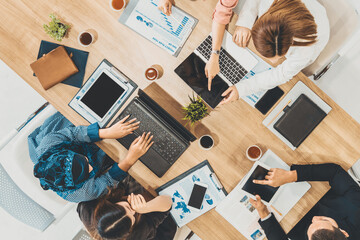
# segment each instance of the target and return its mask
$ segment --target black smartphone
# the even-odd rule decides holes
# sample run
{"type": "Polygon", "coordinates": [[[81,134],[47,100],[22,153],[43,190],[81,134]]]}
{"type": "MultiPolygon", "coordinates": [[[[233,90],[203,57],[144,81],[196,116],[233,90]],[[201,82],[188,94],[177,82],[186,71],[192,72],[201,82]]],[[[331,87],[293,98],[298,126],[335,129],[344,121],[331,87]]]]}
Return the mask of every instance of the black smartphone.
{"type": "Polygon", "coordinates": [[[265,115],[283,95],[285,93],[279,87],[275,87],[275,88],[268,90],[260,100],[255,104],[255,108],[259,110],[263,115],[265,115]]]}
{"type": "Polygon", "coordinates": [[[204,199],[207,188],[207,185],[203,183],[199,182],[195,182],[194,185],[188,204],[189,205],[187,206],[196,211],[200,210],[202,205],[203,199],[204,199]]]}

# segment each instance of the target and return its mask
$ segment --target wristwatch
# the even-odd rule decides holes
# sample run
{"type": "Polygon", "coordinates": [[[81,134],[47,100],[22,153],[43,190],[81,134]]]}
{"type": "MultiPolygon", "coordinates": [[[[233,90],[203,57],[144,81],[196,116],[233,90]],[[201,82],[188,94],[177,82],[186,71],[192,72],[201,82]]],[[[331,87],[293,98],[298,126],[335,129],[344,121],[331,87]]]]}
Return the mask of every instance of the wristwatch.
{"type": "Polygon", "coordinates": [[[220,50],[212,50],[211,53],[213,53],[217,55],[221,54],[220,53],[220,50]]]}

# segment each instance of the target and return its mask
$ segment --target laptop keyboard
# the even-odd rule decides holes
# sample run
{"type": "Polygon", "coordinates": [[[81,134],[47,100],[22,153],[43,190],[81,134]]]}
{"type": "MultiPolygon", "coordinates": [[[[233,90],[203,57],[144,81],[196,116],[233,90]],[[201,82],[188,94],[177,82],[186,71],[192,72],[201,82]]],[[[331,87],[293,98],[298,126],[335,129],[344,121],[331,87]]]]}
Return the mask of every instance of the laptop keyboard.
{"type": "MultiPolygon", "coordinates": [[[[221,47],[219,59],[220,71],[232,84],[235,84],[239,82],[248,72],[245,68],[240,65],[226,50],[221,47]]],[[[199,46],[197,49],[207,60],[209,60],[211,55],[212,47],[212,37],[209,35],[199,46]]]]}
{"type": "Polygon", "coordinates": [[[118,117],[113,123],[120,121],[124,116],[130,115],[129,119],[136,118],[140,123],[139,128],[134,132],[136,136],[140,135],[144,132],[146,133],[150,131],[153,136],[154,145],[153,143],[152,149],[161,155],[165,160],[171,164],[174,163],[186,148],[187,146],[182,142],[173,134],[157,119],[149,115],[147,110],[139,103],[136,101],[132,101],[128,106],[118,117]]]}

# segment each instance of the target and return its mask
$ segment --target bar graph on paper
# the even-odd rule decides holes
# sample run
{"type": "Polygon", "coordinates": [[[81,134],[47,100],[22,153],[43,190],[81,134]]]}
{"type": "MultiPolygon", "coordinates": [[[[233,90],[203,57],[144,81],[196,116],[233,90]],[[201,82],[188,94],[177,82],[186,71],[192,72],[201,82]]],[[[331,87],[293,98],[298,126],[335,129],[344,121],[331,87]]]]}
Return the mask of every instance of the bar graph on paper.
{"type": "MultiPolygon", "coordinates": [[[[169,52],[170,54],[174,55],[178,54],[178,50],[183,46],[197,22],[197,20],[181,10],[173,6],[171,16],[167,16],[158,9],[158,4],[159,0],[138,0],[133,8],[131,8],[131,13],[126,13],[128,16],[124,24],[137,32],[155,44],[169,52]]],[[[126,8],[123,14],[128,10],[126,8]]],[[[121,17],[119,21],[121,22],[121,17]]]]}

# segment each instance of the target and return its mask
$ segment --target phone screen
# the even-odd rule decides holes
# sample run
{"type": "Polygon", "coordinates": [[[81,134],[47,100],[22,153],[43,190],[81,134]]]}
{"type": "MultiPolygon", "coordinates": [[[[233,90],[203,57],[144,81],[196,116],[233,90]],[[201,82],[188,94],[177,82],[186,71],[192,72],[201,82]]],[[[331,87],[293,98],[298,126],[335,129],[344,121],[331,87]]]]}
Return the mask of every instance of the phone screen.
{"type": "Polygon", "coordinates": [[[264,115],[267,113],[282,96],[284,93],[279,87],[275,87],[275,88],[268,90],[262,98],[255,104],[255,108],[257,109],[264,115]]]}
{"type": "Polygon", "coordinates": [[[198,185],[195,183],[189,200],[188,205],[189,206],[194,207],[192,208],[200,209],[204,198],[205,194],[207,188],[203,186],[198,185]]]}

